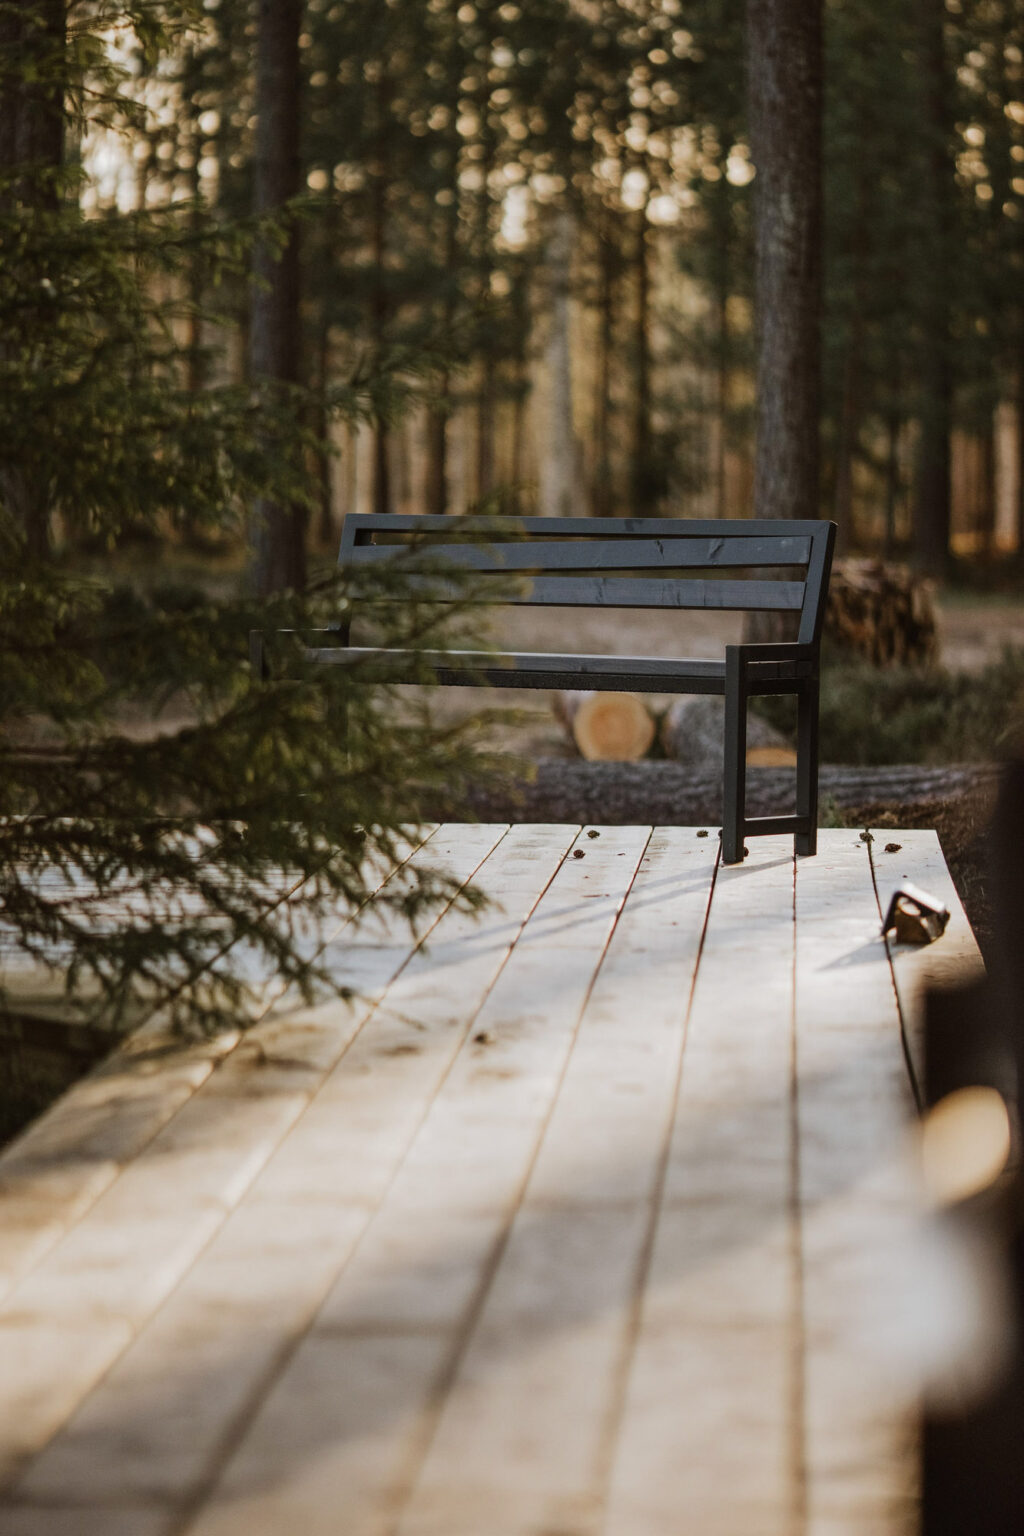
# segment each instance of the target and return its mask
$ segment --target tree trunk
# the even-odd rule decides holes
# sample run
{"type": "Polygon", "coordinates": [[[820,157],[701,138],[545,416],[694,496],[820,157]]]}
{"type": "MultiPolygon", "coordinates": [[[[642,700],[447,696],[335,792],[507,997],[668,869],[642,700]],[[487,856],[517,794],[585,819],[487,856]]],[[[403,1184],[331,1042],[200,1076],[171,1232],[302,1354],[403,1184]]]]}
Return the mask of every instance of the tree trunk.
{"type": "Polygon", "coordinates": [[[720,181],[709,184],[712,248],[712,288],[714,296],[715,330],[715,428],[713,436],[713,476],[716,516],[721,519],[728,516],[727,457],[729,436],[728,421],[731,363],[731,347],[728,302],[730,294],[732,270],[731,253],[731,200],[726,171],[731,142],[725,142],[719,154],[720,181]]]}
{"type": "Polygon", "coordinates": [[[595,472],[593,492],[593,507],[597,516],[611,516],[614,503],[611,458],[611,378],[614,337],[615,268],[615,251],[610,234],[603,227],[599,236],[600,287],[599,300],[599,345],[595,408],[595,472]]]}
{"type": "Polygon", "coordinates": [[[992,409],[981,443],[980,488],[978,511],[978,537],[979,553],[990,560],[994,556],[996,548],[998,428],[998,418],[996,410],[992,409]]]}
{"type": "MultiPolygon", "coordinates": [[[[376,88],[377,128],[377,146],[372,178],[372,261],[373,283],[371,301],[371,318],[373,353],[378,376],[384,368],[390,305],[386,274],[389,170],[386,149],[387,126],[392,88],[386,73],[382,73],[376,88]]],[[[388,422],[378,409],[373,422],[373,511],[380,516],[392,511],[392,495],[388,422]]]]}
{"type": "Polygon", "coordinates": [[[728,517],[727,472],[729,386],[730,375],[729,354],[728,287],[722,284],[716,297],[717,325],[716,407],[717,427],[715,442],[715,483],[716,515],[720,520],[728,517]]]}
{"type": "Polygon", "coordinates": [[[820,371],[822,24],[820,0],[747,0],[749,114],[752,158],[757,172],[755,187],[755,286],[757,355],[757,429],[754,495],[755,516],[762,518],[813,518],[819,516],[819,445],[820,371]]]}
{"type": "MultiPolygon", "coordinates": [[[[299,135],[299,37],[302,14],[302,0],[258,0],[256,105],[257,122],[253,163],[254,209],[257,217],[279,213],[300,190],[299,135]]],[[[254,252],[249,335],[249,365],[253,379],[275,386],[299,383],[299,255],[296,231],[290,228],[283,251],[278,258],[265,241],[258,241],[254,252]]],[[[260,596],[286,589],[301,590],[305,584],[305,515],[302,508],[258,497],[253,506],[250,540],[250,581],[260,596]]]]}
{"type": "MultiPolygon", "coordinates": [[[[34,213],[54,216],[60,208],[65,144],[65,74],[66,18],[64,0],[36,0],[33,26],[14,13],[0,15],[0,58],[11,65],[0,78],[0,175],[16,173],[3,196],[8,213],[20,207],[28,218],[34,213]]],[[[33,559],[46,559],[51,551],[49,478],[44,467],[4,460],[0,444],[0,488],[9,510],[24,532],[27,551],[33,559]]],[[[56,317],[51,307],[40,308],[38,326],[52,325],[56,317]]]]}
{"type": "Polygon", "coordinates": [[[459,5],[449,0],[444,16],[447,43],[444,52],[444,103],[449,113],[449,124],[443,144],[444,164],[443,189],[449,200],[440,213],[441,230],[438,242],[442,255],[440,318],[441,324],[440,345],[444,359],[427,411],[426,434],[427,463],[425,482],[425,501],[427,513],[440,516],[448,511],[448,430],[452,412],[450,354],[456,317],[456,303],[458,288],[460,204],[459,171],[462,142],[457,130],[462,58],[456,12],[459,5]]]}
{"type": "Polygon", "coordinates": [[[866,269],[868,223],[867,212],[867,181],[863,172],[858,178],[853,259],[854,267],[851,324],[843,371],[843,385],[836,459],[834,514],[837,525],[836,554],[847,555],[853,542],[853,479],[855,458],[860,436],[862,404],[861,400],[862,360],[864,333],[864,311],[866,303],[866,269]]]}
{"type": "Polygon", "coordinates": [[[483,503],[492,493],[495,480],[495,418],[497,387],[497,340],[491,283],[494,266],[492,235],[493,200],[489,186],[497,151],[497,135],[492,117],[491,84],[488,70],[481,70],[476,105],[480,131],[475,147],[480,184],[475,213],[475,242],[478,271],[479,379],[475,413],[475,485],[477,503],[483,503]]]}
{"type": "Polygon", "coordinates": [[[896,517],[901,487],[900,440],[902,421],[900,412],[894,407],[889,410],[886,418],[887,434],[885,499],[885,534],[884,551],[887,559],[891,559],[895,553],[897,532],[896,527],[896,517]]]}
{"type": "Polygon", "coordinates": [[[646,203],[638,212],[635,256],[636,290],[635,338],[636,354],[635,397],[632,450],[632,498],[631,515],[648,515],[653,509],[658,490],[655,467],[652,461],[651,400],[650,275],[650,249],[648,217],[646,203]]]}
{"type": "Polygon", "coordinates": [[[953,172],[948,141],[951,85],[945,55],[945,10],[942,0],[919,0],[924,125],[929,143],[919,197],[924,280],[921,293],[923,346],[919,376],[921,393],[919,448],[912,522],[913,561],[924,573],[940,577],[949,567],[951,514],[951,446],[953,392],[950,327],[949,264],[953,257],[950,227],[953,172]]]}
{"type": "Polygon", "coordinates": [[[514,278],[513,307],[515,331],[513,394],[510,453],[510,512],[516,514],[521,510],[524,469],[524,447],[527,403],[530,391],[529,365],[530,305],[529,281],[525,270],[521,265],[514,278]]]}
{"type": "Polygon", "coordinates": [[[1024,357],[1019,364],[1017,380],[1016,445],[1016,534],[1018,555],[1024,557],[1024,357]]]}
{"type": "Polygon", "coordinates": [[[573,512],[576,485],[570,338],[570,296],[573,219],[568,209],[554,214],[547,245],[547,259],[549,294],[549,326],[545,360],[546,383],[549,400],[544,422],[539,480],[540,513],[544,516],[569,516],[573,512]]]}
{"type": "Polygon", "coordinates": [[[320,310],[317,344],[317,402],[315,428],[316,434],[316,463],[319,508],[318,527],[319,542],[327,548],[336,544],[338,532],[334,515],[333,496],[332,458],[330,438],[330,418],[327,406],[327,395],[330,372],[330,344],[329,295],[325,293],[320,310]]]}

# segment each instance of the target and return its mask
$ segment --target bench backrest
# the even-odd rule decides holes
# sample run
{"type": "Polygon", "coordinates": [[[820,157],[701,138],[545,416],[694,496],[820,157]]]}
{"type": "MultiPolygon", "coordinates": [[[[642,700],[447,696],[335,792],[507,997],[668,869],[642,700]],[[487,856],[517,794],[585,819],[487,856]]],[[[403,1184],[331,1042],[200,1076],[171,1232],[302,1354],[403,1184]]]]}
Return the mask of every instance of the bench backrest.
{"type": "Polygon", "coordinates": [[[486,518],[463,516],[350,514],[345,518],[338,564],[354,567],[389,560],[411,544],[435,567],[454,566],[507,580],[494,588],[496,601],[525,605],[794,612],[800,614],[798,641],[810,645],[820,641],[825,596],[835,536],[835,524],[824,520],[730,521],[582,518],[486,518]],[[508,575],[518,578],[510,589],[508,575]]]}

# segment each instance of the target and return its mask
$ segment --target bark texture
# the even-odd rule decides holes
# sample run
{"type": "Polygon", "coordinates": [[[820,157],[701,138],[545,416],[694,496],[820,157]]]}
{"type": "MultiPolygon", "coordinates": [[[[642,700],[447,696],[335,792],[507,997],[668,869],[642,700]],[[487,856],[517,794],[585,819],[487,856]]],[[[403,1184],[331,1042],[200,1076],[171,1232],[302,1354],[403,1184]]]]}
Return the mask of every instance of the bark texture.
{"type": "Polygon", "coordinates": [[[920,43],[923,83],[923,109],[929,144],[919,202],[922,224],[923,279],[920,290],[922,347],[919,369],[921,400],[917,467],[912,516],[913,559],[916,566],[927,574],[941,576],[948,568],[951,513],[951,440],[953,397],[950,325],[950,265],[954,256],[951,225],[953,177],[950,144],[950,75],[945,56],[945,10],[942,0],[919,0],[920,43]]]}
{"type": "Polygon", "coordinates": [[[820,0],[747,0],[749,114],[752,158],[756,167],[755,203],[757,372],[757,433],[754,494],[754,515],[763,518],[811,518],[819,515],[819,429],[820,383],[822,24],[820,0]]]}
{"type": "MultiPolygon", "coordinates": [[[[13,6],[0,15],[0,59],[4,60],[0,83],[0,176],[4,176],[3,207],[8,213],[55,215],[60,208],[65,135],[66,13],[64,0],[38,0],[19,14],[13,6]]],[[[5,457],[0,444],[0,496],[24,532],[29,556],[44,560],[50,553],[51,486],[45,469],[33,468],[5,457]]],[[[56,314],[40,312],[38,323],[41,328],[55,324],[56,314]]]]}
{"type": "MultiPolygon", "coordinates": [[[[534,780],[510,780],[502,789],[476,795],[469,806],[443,804],[430,808],[437,820],[466,815],[467,809],[482,820],[611,825],[656,825],[709,826],[713,837],[721,819],[722,782],[720,772],[697,773],[681,764],[665,762],[616,763],[546,760],[539,763],[534,780]]],[[[910,766],[872,767],[823,767],[818,784],[822,805],[831,800],[838,808],[885,807],[906,808],[943,802],[998,782],[998,767],[972,764],[941,768],[910,766]]],[[[747,813],[753,815],[782,814],[793,811],[794,769],[747,767],[747,813]]]]}
{"type": "Polygon", "coordinates": [[[542,424],[542,454],[539,477],[539,511],[542,516],[571,516],[576,509],[577,485],[573,415],[570,327],[571,267],[574,236],[573,216],[568,210],[560,210],[554,215],[547,244],[546,259],[549,289],[549,327],[545,355],[546,388],[549,393],[549,406],[542,424]]]}
{"type": "MultiPolygon", "coordinates": [[[[258,0],[257,123],[253,164],[255,213],[261,217],[279,212],[300,191],[299,130],[299,37],[302,13],[301,0],[258,0]]],[[[296,232],[291,229],[284,250],[278,255],[266,241],[258,242],[254,253],[249,345],[250,368],[253,379],[286,386],[297,384],[300,378],[299,253],[296,232]]],[[[259,497],[254,503],[251,526],[251,578],[254,591],[264,595],[288,588],[299,590],[305,585],[305,514],[302,508],[259,497]]]]}

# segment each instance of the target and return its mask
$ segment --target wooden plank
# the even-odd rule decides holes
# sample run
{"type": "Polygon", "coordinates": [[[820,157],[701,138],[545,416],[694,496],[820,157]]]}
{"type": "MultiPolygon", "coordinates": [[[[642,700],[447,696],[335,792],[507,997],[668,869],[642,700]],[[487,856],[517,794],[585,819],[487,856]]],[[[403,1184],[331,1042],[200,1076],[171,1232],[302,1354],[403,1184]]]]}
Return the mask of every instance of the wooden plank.
{"type": "MultiPolygon", "coordinates": [[[[499,653],[483,651],[408,651],[334,645],[309,649],[307,659],[318,664],[364,667],[386,679],[423,681],[424,669],[442,683],[487,683],[492,686],[537,687],[577,687],[581,684],[655,692],[698,691],[724,691],[724,661],[704,658],[665,659],[545,653],[499,653]]],[[[799,663],[779,663],[779,674],[795,676],[799,663]]]]}
{"type": "Polygon", "coordinates": [[[85,1510],[58,1504],[51,1506],[24,1506],[3,1511],[3,1536],[175,1536],[177,1518],[173,1510],[148,1506],[127,1506],[116,1509],[85,1510]]]}
{"type": "Polygon", "coordinates": [[[471,1340],[457,1371],[398,1529],[405,1536],[451,1536],[451,1532],[487,1531],[489,1536],[525,1536],[541,1530],[591,1531],[602,1509],[609,1423],[615,1412],[631,1336],[633,1300],[642,1273],[655,1209],[684,1033],[686,1009],[718,850],[688,829],[666,829],[653,833],[584,1010],[571,1056],[526,1188],[471,1340]],[[637,1029],[636,1000],[643,996],[643,1029],[637,1029]]]}
{"type": "MultiPolygon", "coordinates": [[[[18,1278],[26,1274],[112,1183],[118,1174],[176,1114],[241,1038],[237,1033],[226,1033],[210,1041],[186,1044],[169,1034],[164,1020],[159,1014],[121,1044],[111,1057],[40,1117],[0,1158],[0,1301],[18,1278]]],[[[384,865],[366,871],[371,894],[401,870],[401,861],[395,869],[384,865]]],[[[422,846],[434,829],[428,829],[398,850],[400,861],[422,846]]],[[[332,926],[342,933],[351,914],[332,926]]],[[[313,947],[323,945],[318,934],[313,947]]]]}
{"type": "MultiPolygon", "coordinates": [[[[293,1078],[307,1069],[324,1079],[315,1097],[168,1301],[60,1436],[37,1458],[17,1489],[19,1496],[41,1502],[60,1496],[85,1508],[131,1498],[185,1502],[198,1499],[276,1370],[309,1326],[324,1296],[359,1245],[481,1000],[506,961],[523,925],[577,829],[518,827],[500,840],[483,869],[501,903],[481,919],[450,910],[386,989],[381,985],[393,963],[391,943],[361,945],[376,960],[380,1003],[345,1053],[336,1044],[352,1034],[343,1003],[297,1012],[258,1032],[245,1046],[270,1060],[260,1071],[293,1078]]],[[[446,846],[453,867],[468,875],[480,857],[481,838],[495,842],[495,831],[442,829],[432,862],[446,846]]]]}
{"type": "Polygon", "coordinates": [[[579,571],[721,567],[732,568],[766,566],[807,565],[812,544],[808,538],[721,538],[693,538],[674,530],[671,534],[643,539],[602,540],[599,536],[573,542],[550,540],[519,543],[501,542],[482,544],[429,542],[410,546],[380,545],[356,547],[347,555],[352,565],[380,565],[404,556],[410,570],[422,564],[443,572],[444,565],[454,564],[466,569],[496,572],[579,571]]]}
{"type": "Polygon", "coordinates": [[[823,542],[831,525],[826,521],[815,519],[758,519],[755,525],[743,520],[628,518],[601,518],[501,517],[406,514],[348,514],[343,522],[342,549],[348,548],[357,538],[360,544],[375,533],[396,534],[416,533],[422,535],[439,533],[452,540],[460,531],[467,539],[495,537],[503,532],[555,539],[588,536],[602,538],[664,537],[668,533],[684,533],[688,537],[718,537],[729,539],[749,537],[752,525],[760,537],[806,537],[823,542]]]}
{"type": "Polygon", "coordinates": [[[652,1257],[638,1312],[638,1328],[610,1482],[606,1536],[675,1536],[682,1529],[708,1536],[787,1536],[793,1525],[793,1424],[796,1297],[791,1228],[790,1068],[793,979],[793,857],[790,839],[769,838],[752,845],[745,864],[719,870],[692,1003],[680,1088],[652,1257]]]}
{"type": "MultiPolygon", "coordinates": [[[[568,1057],[588,988],[647,839],[646,829],[614,828],[578,843],[584,858],[565,860],[476,1019],[367,1236],[259,1414],[194,1527],[195,1536],[301,1529],[308,1536],[337,1532],[338,1508],[344,1508],[346,1536],[387,1529],[432,1425],[431,1405],[440,1383],[451,1376],[515,1209],[568,1057]],[[303,1453],[295,1454],[298,1424],[305,1425],[303,1453]]],[[[446,957],[445,978],[456,957],[446,957]]]]}
{"type": "Polygon", "coordinates": [[[930,830],[893,831],[875,831],[871,856],[881,916],[885,915],[892,892],[907,879],[947,905],[951,915],[946,931],[936,943],[926,946],[897,945],[891,938],[888,943],[899,1003],[906,1047],[918,1086],[924,1083],[923,999],[927,989],[962,986],[979,979],[985,971],[982,957],[941,850],[937,834],[930,830]],[[886,852],[886,844],[893,846],[893,853],[886,852]]]}
{"type": "Polygon", "coordinates": [[[817,858],[798,861],[796,1036],[798,1069],[799,1178],[805,1342],[804,1399],[804,1467],[807,1536],[828,1536],[835,1530],[869,1530],[879,1536],[901,1536],[912,1528],[916,1513],[916,1415],[906,1379],[900,1380],[889,1357],[900,1330],[902,1255],[921,1207],[915,1175],[908,1156],[906,1128],[913,1111],[891,971],[882,939],[867,847],[854,832],[831,832],[822,840],[817,858]]]}
{"type": "MultiPolygon", "coordinates": [[[[308,1103],[320,1068],[297,1073],[260,1054],[257,1039],[251,1038],[228,1057],[110,1184],[68,1232],[10,1290],[0,1310],[0,1351],[7,1367],[0,1377],[0,1422],[6,1427],[0,1455],[0,1483],[11,1483],[24,1462],[52,1438],[196,1260],[308,1103]]],[[[407,961],[415,946],[409,935],[396,947],[397,927],[375,913],[369,943],[358,941],[349,949],[365,963],[352,967],[369,999],[334,1005],[335,1050],[341,1056],[373,1008],[373,997],[407,961]]],[[[431,850],[431,859],[464,883],[507,829],[467,827],[453,843],[441,837],[431,850]]]]}
{"type": "Polygon", "coordinates": [[[419,595],[423,601],[467,601],[525,606],[588,607],[669,610],[800,611],[804,602],[804,582],[760,579],[738,580],[709,580],[650,577],[585,576],[536,576],[511,585],[497,577],[483,576],[469,588],[439,576],[428,577],[409,574],[403,578],[403,590],[419,595]]]}

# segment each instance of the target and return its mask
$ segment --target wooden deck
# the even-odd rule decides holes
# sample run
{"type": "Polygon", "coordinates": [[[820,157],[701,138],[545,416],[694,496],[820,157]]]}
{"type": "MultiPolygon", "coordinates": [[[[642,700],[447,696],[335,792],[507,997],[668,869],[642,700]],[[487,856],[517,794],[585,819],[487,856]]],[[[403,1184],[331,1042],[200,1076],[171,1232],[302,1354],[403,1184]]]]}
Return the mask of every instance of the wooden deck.
{"type": "Polygon", "coordinates": [[[479,922],[449,909],[420,943],[378,914],[340,925],[329,946],[359,997],[314,1008],[277,1006],[251,1034],[182,1049],[151,1025],[59,1103],[0,1159],[0,1531],[3,1536],[653,1536],[904,1536],[917,1528],[913,1386],[891,1357],[900,1322],[899,1251],[912,1236],[920,1202],[909,1148],[917,991],[924,977],[970,972],[979,960],[933,833],[824,832],[818,857],[794,862],[791,839],[756,839],[744,866],[718,868],[718,840],[691,829],[441,826],[418,852],[489,891],[497,903],[479,922]],[[944,896],[954,912],[948,933],[931,949],[890,954],[878,936],[880,902],[902,875],[944,896]]]}

